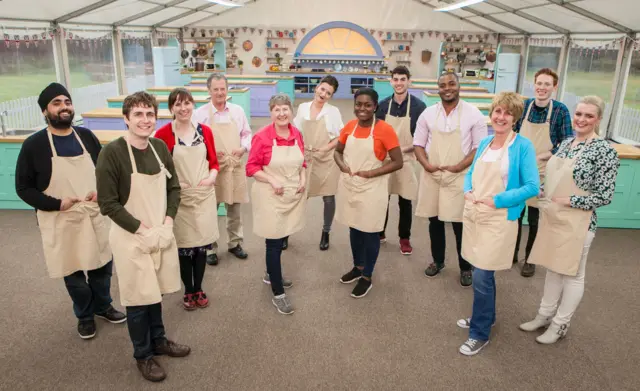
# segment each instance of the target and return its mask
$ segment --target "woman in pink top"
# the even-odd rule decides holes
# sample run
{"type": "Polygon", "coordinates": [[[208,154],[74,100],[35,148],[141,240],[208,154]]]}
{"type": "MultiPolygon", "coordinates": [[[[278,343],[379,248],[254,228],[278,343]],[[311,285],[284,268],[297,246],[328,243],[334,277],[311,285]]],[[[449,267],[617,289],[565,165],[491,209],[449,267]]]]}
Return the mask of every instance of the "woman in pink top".
{"type": "Polygon", "coordinates": [[[253,218],[253,227],[255,234],[266,239],[266,273],[262,281],[271,285],[273,296],[272,302],[281,314],[293,314],[293,309],[283,290],[292,286],[292,282],[283,278],[281,268],[281,255],[285,239],[290,235],[301,230],[304,225],[304,211],[306,204],[306,183],[303,139],[300,131],[291,124],[293,110],[291,101],[286,94],[277,94],[269,101],[272,123],[259,131],[254,135],[246,167],[247,176],[256,178],[251,191],[253,218]]]}

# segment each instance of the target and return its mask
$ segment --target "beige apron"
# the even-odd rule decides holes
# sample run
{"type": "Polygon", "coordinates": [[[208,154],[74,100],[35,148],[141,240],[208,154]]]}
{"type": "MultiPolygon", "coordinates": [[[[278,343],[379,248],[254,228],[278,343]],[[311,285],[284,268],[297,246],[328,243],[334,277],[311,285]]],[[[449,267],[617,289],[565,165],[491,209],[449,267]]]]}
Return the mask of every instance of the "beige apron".
{"type": "Polygon", "coordinates": [[[268,239],[280,239],[299,231],[305,226],[305,209],[307,196],[303,193],[297,193],[301,179],[300,174],[303,166],[304,156],[297,142],[292,146],[278,146],[274,138],[271,159],[268,165],[262,168],[265,173],[274,177],[284,187],[284,194],[276,195],[271,185],[257,180],[252,184],[252,204],[254,233],[258,236],[268,239]]]}
{"type": "Polygon", "coordinates": [[[215,186],[208,187],[198,186],[201,180],[206,179],[209,175],[206,144],[202,143],[196,146],[189,146],[179,145],[178,138],[175,134],[175,144],[173,152],[173,158],[177,174],[181,182],[187,183],[190,187],[185,189],[181,189],[181,200],[174,224],[174,233],[178,248],[190,248],[208,245],[216,241],[219,237],[217,221],[217,204],[215,186]]]}
{"type": "MultiPolygon", "coordinates": [[[[523,136],[531,140],[534,146],[536,155],[551,151],[553,147],[550,135],[550,122],[553,109],[553,101],[551,100],[549,104],[547,117],[545,122],[540,124],[532,123],[528,120],[529,115],[532,107],[535,103],[535,101],[530,104],[523,118],[521,128],[519,133],[523,136]]],[[[544,183],[545,168],[548,162],[544,161],[538,161],[538,169],[540,177],[540,183],[544,183]]],[[[534,207],[539,207],[539,199],[535,196],[526,201],[526,205],[534,207]]]]}
{"type": "Polygon", "coordinates": [[[586,144],[573,158],[559,158],[553,155],[546,165],[545,197],[539,201],[540,213],[540,219],[538,233],[528,261],[529,263],[541,265],[552,271],[560,274],[573,276],[577,275],[584,245],[593,212],[562,205],[552,201],[551,197],[569,197],[573,195],[586,196],[590,193],[578,188],[573,177],[574,167],[579,157],[587,146],[586,144]]]}
{"type": "Polygon", "coordinates": [[[37,211],[37,217],[42,239],[44,256],[50,278],[59,278],[67,276],[77,271],[84,271],[97,269],[108,263],[112,257],[108,241],[109,219],[101,215],[97,202],[83,201],[90,192],[96,191],[95,165],[77,133],[72,129],[74,135],[82,147],[83,154],[75,157],[58,157],[51,133],[47,130],[52,156],[51,160],[52,168],[50,182],[44,194],[59,199],[70,197],[76,197],[81,200],[65,211],[37,211]]]}
{"type": "MultiPolygon", "coordinates": [[[[388,202],[388,179],[386,175],[373,178],[364,178],[357,176],[351,176],[345,173],[341,173],[336,200],[337,205],[335,219],[343,224],[364,232],[375,233],[383,230],[388,202]]],[[[376,157],[374,147],[374,136],[375,118],[369,136],[365,138],[356,138],[355,133],[358,125],[356,124],[352,133],[347,139],[344,150],[344,162],[350,169],[352,173],[377,169],[382,166],[382,162],[376,157]]]]}
{"type": "MultiPolygon", "coordinates": [[[[457,173],[439,170],[433,173],[422,170],[421,180],[415,216],[431,218],[437,216],[441,221],[450,222],[461,222],[464,205],[464,178],[469,168],[457,173]]],[[[443,132],[438,129],[438,121],[442,108],[440,107],[432,128],[430,145],[428,155],[429,162],[434,166],[455,165],[464,159],[465,155],[462,149],[461,120],[462,105],[458,105],[458,123],[456,129],[451,132],[443,132]]]]}
{"type": "MultiPolygon", "coordinates": [[[[507,221],[508,208],[495,209],[481,203],[475,203],[465,200],[463,218],[462,256],[475,267],[484,270],[503,270],[511,268],[518,229],[517,221],[507,221]]],[[[477,158],[472,176],[472,190],[476,200],[484,199],[505,191],[501,173],[501,161],[515,133],[511,134],[501,149],[500,155],[495,162],[482,162],[482,156],[490,148],[490,144],[486,147],[481,156],[477,158]]]]}
{"type": "Polygon", "coordinates": [[[131,185],[129,197],[124,207],[129,213],[149,228],[144,234],[130,233],[116,224],[111,224],[109,239],[113,250],[114,260],[118,276],[121,305],[126,306],[136,306],[156,304],[162,301],[162,294],[172,293],[181,289],[178,253],[172,225],[164,225],[167,203],[167,191],[166,180],[170,175],[158,156],[151,141],[149,145],[161,168],[159,174],[149,175],[138,173],[137,167],[130,144],[125,138],[132,166],[131,185]]]}
{"type": "Polygon", "coordinates": [[[326,126],[325,117],[314,120],[304,120],[302,127],[305,140],[305,159],[307,163],[307,167],[306,171],[307,177],[307,196],[310,197],[335,195],[337,190],[337,186],[340,175],[340,171],[333,157],[334,151],[332,150],[325,152],[314,152],[310,150],[313,148],[319,148],[325,146],[331,141],[326,126]]]}
{"type": "MultiPolygon", "coordinates": [[[[417,198],[418,190],[418,181],[416,173],[415,156],[413,153],[403,153],[403,166],[400,170],[393,172],[389,175],[389,194],[396,194],[405,199],[414,200],[417,198]]],[[[385,122],[392,126],[398,136],[400,147],[403,149],[413,145],[413,137],[410,130],[411,123],[410,114],[411,94],[408,94],[407,110],[404,117],[397,117],[390,115],[391,106],[393,102],[393,98],[391,98],[388,111],[385,117],[385,122]]]]}
{"type": "Polygon", "coordinates": [[[249,203],[248,196],[246,176],[245,170],[241,159],[231,154],[232,150],[241,148],[241,143],[238,126],[231,118],[228,123],[216,123],[214,120],[214,114],[213,107],[210,103],[209,110],[210,125],[213,134],[217,152],[224,152],[224,157],[219,159],[220,168],[215,187],[216,196],[218,202],[223,202],[227,204],[242,203],[249,203]]]}

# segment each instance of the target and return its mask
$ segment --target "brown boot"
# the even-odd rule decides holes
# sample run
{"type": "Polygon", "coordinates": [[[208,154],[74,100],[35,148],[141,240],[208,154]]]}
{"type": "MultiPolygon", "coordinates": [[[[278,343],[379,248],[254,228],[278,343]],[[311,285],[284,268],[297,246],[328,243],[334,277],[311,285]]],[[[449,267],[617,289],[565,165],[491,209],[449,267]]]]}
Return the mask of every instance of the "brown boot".
{"type": "Polygon", "coordinates": [[[145,379],[154,382],[158,382],[162,381],[166,378],[166,374],[162,367],[152,358],[137,360],[137,367],[140,372],[145,379]]]}
{"type": "Polygon", "coordinates": [[[180,345],[172,341],[165,339],[163,343],[156,345],[155,349],[155,353],[159,355],[167,355],[171,357],[184,357],[190,354],[190,347],[184,345],[180,345]]]}

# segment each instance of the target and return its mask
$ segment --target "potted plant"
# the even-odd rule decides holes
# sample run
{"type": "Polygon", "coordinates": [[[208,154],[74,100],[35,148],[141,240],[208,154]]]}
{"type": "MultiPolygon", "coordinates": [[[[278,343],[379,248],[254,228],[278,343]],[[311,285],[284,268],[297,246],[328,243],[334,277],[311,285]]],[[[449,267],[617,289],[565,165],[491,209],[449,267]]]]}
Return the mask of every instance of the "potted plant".
{"type": "Polygon", "coordinates": [[[237,60],[239,61],[237,63],[240,70],[241,75],[243,70],[243,66],[244,62],[241,60],[237,60]]]}

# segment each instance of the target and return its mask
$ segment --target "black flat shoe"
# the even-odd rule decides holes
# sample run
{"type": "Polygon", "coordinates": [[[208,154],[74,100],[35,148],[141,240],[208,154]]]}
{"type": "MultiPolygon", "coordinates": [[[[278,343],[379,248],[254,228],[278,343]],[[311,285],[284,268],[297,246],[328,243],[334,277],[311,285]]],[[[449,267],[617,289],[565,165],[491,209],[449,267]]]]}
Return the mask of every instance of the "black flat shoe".
{"type": "Polygon", "coordinates": [[[288,249],[288,237],[286,237],[283,239],[282,246],[282,250],[284,250],[288,249]]]}
{"type": "Polygon", "coordinates": [[[329,247],[329,233],[327,232],[322,232],[321,240],[319,246],[320,250],[322,251],[326,251],[329,247]]]}

